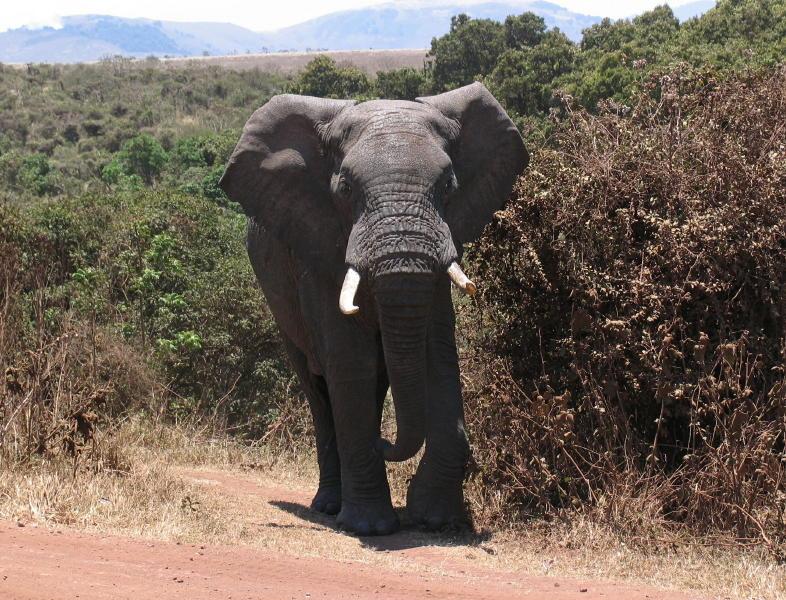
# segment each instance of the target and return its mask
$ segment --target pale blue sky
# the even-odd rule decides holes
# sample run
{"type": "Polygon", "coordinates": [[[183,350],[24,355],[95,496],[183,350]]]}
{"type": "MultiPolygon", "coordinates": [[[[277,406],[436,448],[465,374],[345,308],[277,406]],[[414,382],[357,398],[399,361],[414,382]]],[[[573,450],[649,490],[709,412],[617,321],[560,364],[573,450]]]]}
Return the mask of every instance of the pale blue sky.
{"type": "MultiPolygon", "coordinates": [[[[391,0],[224,0],[220,2],[201,0],[138,0],[122,3],[99,0],[36,0],[25,2],[6,0],[0,14],[0,31],[25,25],[30,26],[57,25],[59,16],[86,14],[106,14],[125,17],[145,17],[154,19],[184,21],[211,21],[230,22],[258,31],[275,29],[296,23],[334,11],[377,4],[391,3],[391,0]]],[[[549,0],[577,12],[610,17],[622,17],[641,12],[664,2],[664,0],[549,0]]],[[[393,0],[397,4],[472,4],[482,0],[393,0]]],[[[673,7],[684,4],[691,0],[668,0],[673,7]]]]}

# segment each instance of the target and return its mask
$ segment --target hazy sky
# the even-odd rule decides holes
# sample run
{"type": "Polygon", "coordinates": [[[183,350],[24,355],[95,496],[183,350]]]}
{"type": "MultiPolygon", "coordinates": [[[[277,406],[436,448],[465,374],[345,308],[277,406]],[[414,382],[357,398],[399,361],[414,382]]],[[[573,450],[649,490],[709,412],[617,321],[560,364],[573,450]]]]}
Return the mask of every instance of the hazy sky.
{"type": "MultiPolygon", "coordinates": [[[[258,31],[275,29],[338,10],[391,2],[391,0],[223,0],[219,2],[202,0],[136,0],[122,4],[103,0],[30,0],[26,2],[15,0],[5,0],[0,15],[0,31],[25,25],[31,26],[56,25],[59,16],[86,14],[106,14],[125,17],[146,17],[154,19],[184,21],[211,21],[230,22],[258,31]]],[[[550,0],[576,12],[611,17],[622,17],[637,13],[663,3],[665,0],[550,0]]],[[[393,0],[397,4],[471,4],[482,0],[393,0]]],[[[675,7],[691,0],[668,0],[675,7]]]]}

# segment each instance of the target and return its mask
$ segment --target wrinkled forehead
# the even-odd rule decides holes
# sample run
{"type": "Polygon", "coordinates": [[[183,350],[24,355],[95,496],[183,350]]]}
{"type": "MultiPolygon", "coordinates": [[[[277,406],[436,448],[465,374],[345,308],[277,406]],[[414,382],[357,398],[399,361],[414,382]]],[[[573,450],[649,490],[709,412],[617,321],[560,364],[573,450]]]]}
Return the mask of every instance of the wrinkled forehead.
{"type": "Polygon", "coordinates": [[[450,142],[454,134],[454,124],[431,106],[417,102],[380,100],[367,102],[346,109],[331,125],[329,135],[331,144],[339,150],[353,166],[368,169],[416,169],[421,170],[442,169],[449,161],[447,153],[450,142]]]}

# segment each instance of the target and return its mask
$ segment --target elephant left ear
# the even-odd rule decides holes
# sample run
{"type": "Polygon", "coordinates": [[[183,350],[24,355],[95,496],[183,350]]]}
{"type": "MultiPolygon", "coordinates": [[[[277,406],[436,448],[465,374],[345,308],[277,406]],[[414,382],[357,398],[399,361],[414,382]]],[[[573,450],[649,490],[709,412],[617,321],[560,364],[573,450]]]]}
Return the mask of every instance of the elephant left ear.
{"type": "Polygon", "coordinates": [[[450,151],[454,169],[458,182],[458,189],[445,208],[445,219],[458,245],[478,238],[495,213],[503,207],[517,178],[529,163],[529,156],[519,132],[500,104],[482,83],[475,83],[437,96],[417,98],[417,101],[435,107],[445,116],[458,124],[458,134],[452,142],[450,151]]]}

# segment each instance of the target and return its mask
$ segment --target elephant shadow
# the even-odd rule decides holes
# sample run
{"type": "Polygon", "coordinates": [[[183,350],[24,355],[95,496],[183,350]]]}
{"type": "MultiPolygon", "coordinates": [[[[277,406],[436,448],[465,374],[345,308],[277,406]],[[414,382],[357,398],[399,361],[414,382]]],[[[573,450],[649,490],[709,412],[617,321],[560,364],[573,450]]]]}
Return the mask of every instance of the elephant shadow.
{"type": "MultiPolygon", "coordinates": [[[[401,523],[400,529],[395,533],[384,536],[357,536],[363,546],[373,550],[383,552],[398,551],[427,546],[452,547],[460,546],[475,547],[488,551],[482,544],[491,538],[491,534],[488,530],[475,531],[469,526],[458,528],[452,528],[435,532],[426,530],[410,521],[404,508],[399,507],[395,509],[401,523]]],[[[338,532],[344,532],[335,524],[335,517],[319,513],[300,503],[276,500],[270,500],[269,504],[289,513],[302,520],[331,529],[338,532]]]]}

